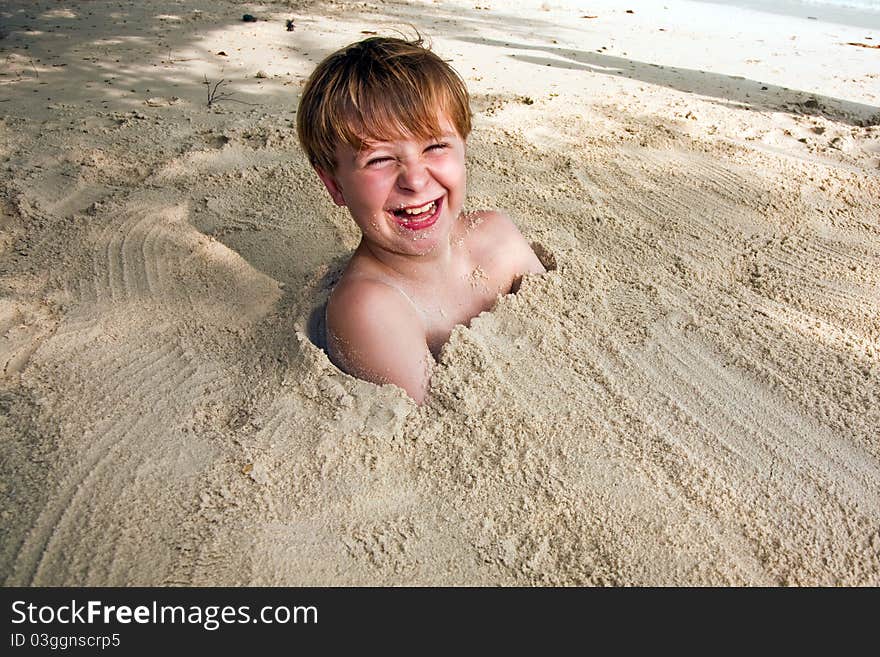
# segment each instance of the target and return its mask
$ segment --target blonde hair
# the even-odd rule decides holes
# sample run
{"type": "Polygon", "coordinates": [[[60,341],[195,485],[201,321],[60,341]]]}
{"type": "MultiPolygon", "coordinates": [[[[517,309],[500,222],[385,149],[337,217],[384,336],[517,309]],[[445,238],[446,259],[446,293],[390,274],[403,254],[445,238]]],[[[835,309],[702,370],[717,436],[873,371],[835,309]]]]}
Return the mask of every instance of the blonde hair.
{"type": "Polygon", "coordinates": [[[359,151],[367,140],[385,141],[410,137],[427,140],[440,137],[440,119],[444,114],[464,140],[471,130],[471,115],[466,87],[462,79],[449,65],[423,45],[421,36],[412,41],[388,37],[372,37],[349,45],[331,54],[318,65],[307,81],[299,105],[297,120],[298,138],[313,167],[332,173],[335,169],[335,151],[338,144],[346,143],[359,151]]]}

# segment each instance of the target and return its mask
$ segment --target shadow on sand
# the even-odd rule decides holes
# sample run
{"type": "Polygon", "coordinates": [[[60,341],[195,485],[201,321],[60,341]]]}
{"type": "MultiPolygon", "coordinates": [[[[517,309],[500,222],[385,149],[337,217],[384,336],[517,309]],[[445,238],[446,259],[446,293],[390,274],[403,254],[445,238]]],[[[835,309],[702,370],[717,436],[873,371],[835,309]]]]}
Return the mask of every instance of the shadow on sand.
{"type": "Polygon", "coordinates": [[[557,47],[508,42],[478,37],[461,36],[460,41],[482,45],[540,53],[534,55],[514,53],[506,55],[516,61],[577,71],[628,78],[703,96],[718,104],[736,108],[761,111],[781,111],[793,114],[819,116],[860,126],[880,125],[880,108],[836,98],[778,86],[738,76],[731,76],[694,69],[658,65],[615,56],[557,47]]]}

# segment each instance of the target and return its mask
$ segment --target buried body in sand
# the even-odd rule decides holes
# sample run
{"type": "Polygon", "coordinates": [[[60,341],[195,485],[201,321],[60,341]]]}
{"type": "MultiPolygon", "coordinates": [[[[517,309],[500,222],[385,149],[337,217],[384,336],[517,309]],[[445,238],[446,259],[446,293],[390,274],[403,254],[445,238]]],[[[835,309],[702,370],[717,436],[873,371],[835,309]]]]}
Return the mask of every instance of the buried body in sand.
{"type": "Polygon", "coordinates": [[[474,316],[491,308],[497,296],[515,290],[524,274],[544,272],[543,266],[511,220],[497,211],[462,214],[466,184],[465,141],[470,131],[470,109],[464,83],[448,65],[416,41],[374,37],[352,45],[329,56],[313,74],[302,96],[298,118],[299,139],[336,205],[347,206],[363,237],[326,306],[326,339],[330,356],[342,370],[368,381],[397,384],[420,404],[426,395],[434,363],[455,325],[467,325],[474,316]]]}

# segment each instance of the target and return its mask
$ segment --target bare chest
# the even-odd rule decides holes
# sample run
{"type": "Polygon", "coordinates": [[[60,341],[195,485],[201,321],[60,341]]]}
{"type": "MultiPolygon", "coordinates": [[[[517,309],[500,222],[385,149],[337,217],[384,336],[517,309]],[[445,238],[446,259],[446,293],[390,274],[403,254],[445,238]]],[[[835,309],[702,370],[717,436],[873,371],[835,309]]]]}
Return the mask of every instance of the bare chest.
{"type": "Polygon", "coordinates": [[[505,294],[510,291],[511,281],[507,280],[497,272],[488,272],[480,267],[476,267],[449,286],[430,295],[416,295],[413,299],[424,321],[427,346],[435,358],[439,358],[440,351],[448,340],[454,328],[459,325],[469,326],[471,320],[482,312],[489,310],[494,306],[498,294],[505,294]]]}

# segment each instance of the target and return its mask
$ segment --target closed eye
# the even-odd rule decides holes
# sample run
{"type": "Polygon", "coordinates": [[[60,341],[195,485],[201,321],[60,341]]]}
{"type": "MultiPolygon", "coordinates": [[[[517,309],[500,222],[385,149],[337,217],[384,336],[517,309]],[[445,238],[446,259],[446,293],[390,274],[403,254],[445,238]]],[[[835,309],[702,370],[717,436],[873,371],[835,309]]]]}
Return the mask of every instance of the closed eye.
{"type": "Polygon", "coordinates": [[[448,148],[449,144],[444,142],[433,144],[427,147],[426,150],[430,150],[437,151],[442,150],[448,148]]]}
{"type": "Polygon", "coordinates": [[[375,166],[392,160],[392,157],[383,156],[385,157],[377,157],[369,159],[366,163],[367,166],[375,166]]]}

